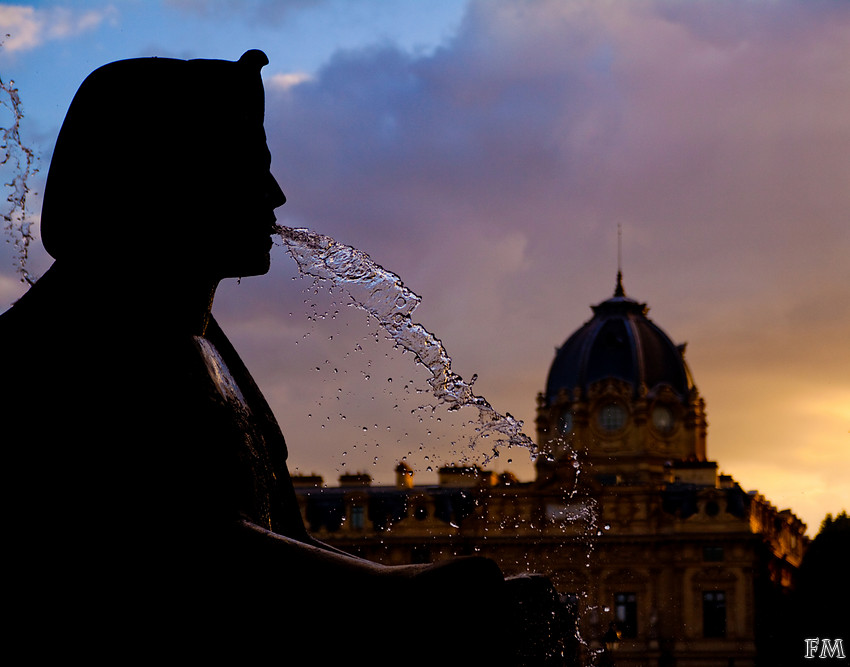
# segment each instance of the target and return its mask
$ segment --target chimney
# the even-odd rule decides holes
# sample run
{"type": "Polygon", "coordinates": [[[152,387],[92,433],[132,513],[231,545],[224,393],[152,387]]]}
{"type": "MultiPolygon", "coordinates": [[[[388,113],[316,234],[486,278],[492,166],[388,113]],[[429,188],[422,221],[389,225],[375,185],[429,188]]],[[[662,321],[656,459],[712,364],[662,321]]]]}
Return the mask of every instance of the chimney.
{"type": "Polygon", "coordinates": [[[350,488],[351,487],[366,487],[370,486],[372,480],[370,475],[365,473],[359,473],[355,474],[344,474],[339,477],[339,481],[340,487],[350,488]]]}
{"type": "Polygon", "coordinates": [[[396,474],[396,488],[401,489],[412,489],[414,485],[413,470],[403,461],[398,464],[395,470],[396,474]]]}

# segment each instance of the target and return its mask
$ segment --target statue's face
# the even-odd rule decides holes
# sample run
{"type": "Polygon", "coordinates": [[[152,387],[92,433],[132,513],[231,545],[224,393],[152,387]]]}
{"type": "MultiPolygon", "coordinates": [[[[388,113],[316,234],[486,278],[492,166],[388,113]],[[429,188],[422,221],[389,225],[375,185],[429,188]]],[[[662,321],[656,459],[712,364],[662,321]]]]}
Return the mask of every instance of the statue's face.
{"type": "Polygon", "coordinates": [[[162,266],[206,281],[267,273],[276,208],[286,201],[270,170],[271,158],[263,128],[264,98],[259,71],[266,57],[258,52],[248,52],[238,62],[147,58],[119,61],[100,68],[87,78],[73,100],[54,152],[44,198],[42,233],[46,249],[54,257],[68,262],[110,264],[110,271],[142,272],[162,266]]]}
{"type": "Polygon", "coordinates": [[[203,213],[198,218],[200,241],[195,250],[202,265],[210,270],[216,279],[264,274],[269,270],[272,241],[276,219],[274,210],[286,202],[285,196],[270,170],[271,158],[262,127],[247,127],[235,133],[222,148],[221,161],[216,161],[203,188],[201,207],[203,213]]]}

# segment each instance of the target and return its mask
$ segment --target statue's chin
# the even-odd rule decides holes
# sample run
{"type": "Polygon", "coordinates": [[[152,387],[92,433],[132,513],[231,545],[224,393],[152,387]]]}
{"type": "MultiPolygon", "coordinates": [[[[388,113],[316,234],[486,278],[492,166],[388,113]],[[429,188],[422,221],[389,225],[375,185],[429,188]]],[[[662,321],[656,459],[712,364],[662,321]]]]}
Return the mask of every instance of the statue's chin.
{"type": "Polygon", "coordinates": [[[247,261],[240,263],[230,271],[226,277],[235,278],[239,278],[263,275],[267,274],[270,269],[270,265],[271,261],[269,252],[266,252],[261,255],[254,257],[247,261]]]}

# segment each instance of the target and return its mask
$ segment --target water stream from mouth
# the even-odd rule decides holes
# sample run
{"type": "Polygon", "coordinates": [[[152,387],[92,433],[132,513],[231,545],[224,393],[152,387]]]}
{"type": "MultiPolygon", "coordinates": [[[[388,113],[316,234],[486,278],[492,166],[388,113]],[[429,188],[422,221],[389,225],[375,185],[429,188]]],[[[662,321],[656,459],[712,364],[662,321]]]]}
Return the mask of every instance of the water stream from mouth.
{"type": "Polygon", "coordinates": [[[428,381],[434,397],[450,411],[472,406],[478,413],[474,425],[475,434],[468,445],[473,448],[483,443],[497,455],[499,446],[520,446],[526,448],[536,457],[537,445],[522,432],[523,422],[510,415],[498,413],[485,398],[474,393],[470,383],[451,370],[451,360],[440,340],[410,317],[421,301],[420,297],[403,284],[399,277],[376,263],[364,252],[336,241],[332,238],[307,229],[278,226],[276,230],[289,253],[303,274],[328,281],[345,291],[356,305],[370,313],[397,346],[414,354],[416,362],[426,367],[431,375],[428,381]]]}

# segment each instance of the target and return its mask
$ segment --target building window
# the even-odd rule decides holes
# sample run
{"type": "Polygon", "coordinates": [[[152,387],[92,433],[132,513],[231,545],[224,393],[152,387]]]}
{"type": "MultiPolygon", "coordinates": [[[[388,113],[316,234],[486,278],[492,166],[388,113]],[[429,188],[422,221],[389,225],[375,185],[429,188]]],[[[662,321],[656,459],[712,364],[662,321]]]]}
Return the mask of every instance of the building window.
{"type": "Polygon", "coordinates": [[[707,516],[713,517],[717,516],[720,511],[720,507],[718,503],[713,500],[709,500],[705,505],[705,512],[707,516]]]}
{"type": "Polygon", "coordinates": [[[615,593],[615,615],[617,628],[620,632],[623,638],[633,638],[637,636],[637,612],[636,593],[615,593]]]}
{"type": "Polygon", "coordinates": [[[726,636],[726,597],[724,591],[704,591],[703,596],[703,635],[708,638],[717,637],[721,638],[726,636]]]}
{"type": "Polygon", "coordinates": [[[663,435],[669,435],[674,430],[675,422],[671,408],[665,405],[656,405],[652,411],[652,422],[657,431],[663,435]]]}
{"type": "Polygon", "coordinates": [[[351,506],[351,529],[360,531],[364,529],[365,521],[365,508],[361,506],[351,506]]]}
{"type": "Polygon", "coordinates": [[[595,477],[601,486],[614,486],[621,483],[623,481],[621,476],[616,474],[600,474],[595,477]]]}
{"type": "Polygon", "coordinates": [[[703,560],[707,562],[720,562],[724,560],[724,550],[722,546],[705,546],[703,549],[703,560]]]}
{"type": "Polygon", "coordinates": [[[431,556],[430,547],[422,545],[412,546],[411,553],[411,563],[416,564],[426,564],[431,562],[431,556]]]}
{"type": "Polygon", "coordinates": [[[625,426],[627,419],[627,413],[625,407],[618,403],[608,403],[601,408],[598,414],[598,422],[602,429],[609,432],[613,432],[618,431],[625,426]]]}

